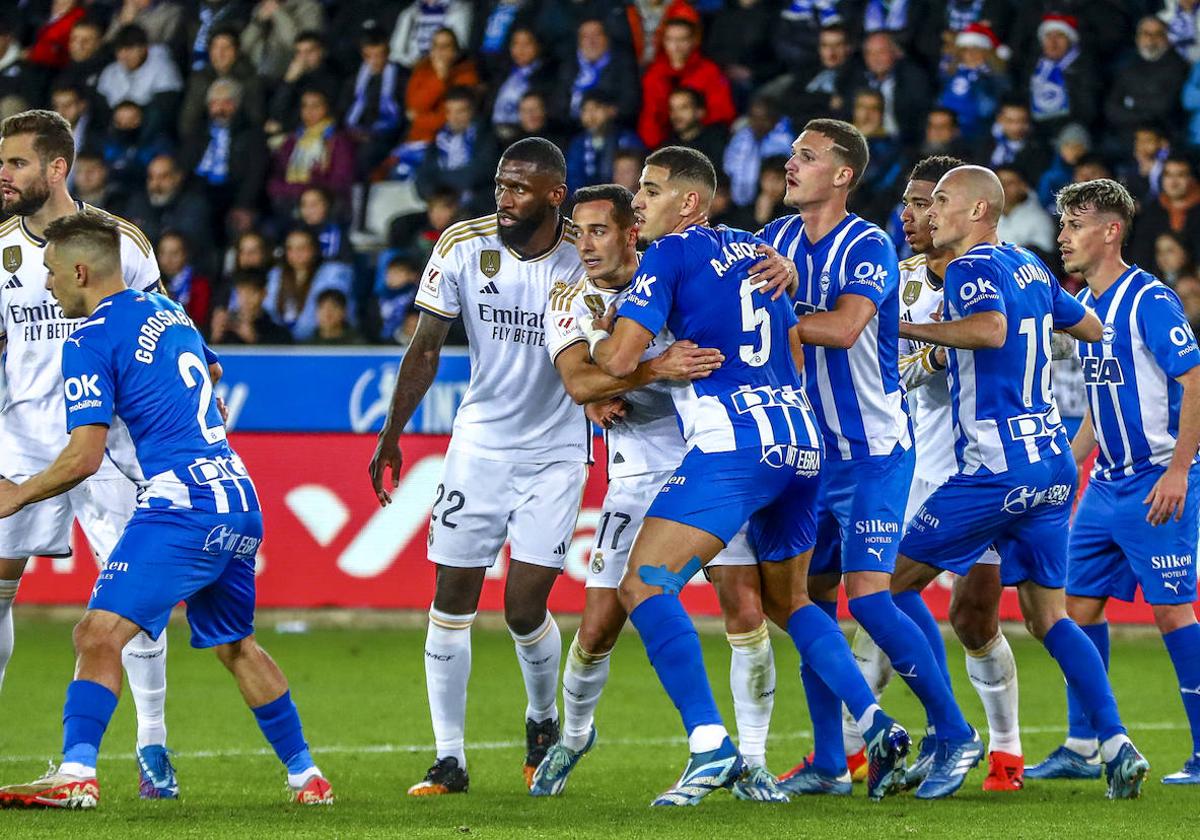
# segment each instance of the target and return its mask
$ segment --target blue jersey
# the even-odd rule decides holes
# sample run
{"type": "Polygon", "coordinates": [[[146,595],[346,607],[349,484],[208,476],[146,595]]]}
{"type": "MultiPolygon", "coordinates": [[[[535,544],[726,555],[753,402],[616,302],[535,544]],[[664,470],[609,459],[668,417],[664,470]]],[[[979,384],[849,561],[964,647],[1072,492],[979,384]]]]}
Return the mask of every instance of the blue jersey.
{"type": "Polygon", "coordinates": [[[1085,317],[1086,308],[1064,291],[1040,259],[1027,250],[1010,244],[980,244],[948,264],[944,288],[946,321],[959,320],[977,313],[996,311],[1006,316],[1007,332],[1004,344],[997,349],[949,350],[949,375],[959,471],[966,474],[999,474],[1064,453],[1070,448],[1051,389],[1051,337],[1053,330],[1073,326],[1085,317]]]}
{"type": "Polygon", "coordinates": [[[777,250],[795,262],[800,275],[794,310],[798,316],[833,310],[841,294],[866,296],[878,310],[850,349],[805,345],[803,383],[824,434],[828,457],[845,460],[892,454],[898,445],[906,451],[912,444],[907,406],[898,371],[899,325],[899,270],[894,244],[878,226],[850,214],[816,243],[809,242],[802,219],[796,214],[769,223],[760,234],[777,250]]]}
{"type": "Polygon", "coordinates": [[[1177,294],[1154,277],[1137,267],[1131,267],[1097,299],[1088,288],[1079,294],[1080,302],[1092,306],[1105,326],[1101,343],[1080,343],[1078,347],[1094,430],[1099,448],[1094,477],[1105,481],[1155,471],[1172,460],[1178,433],[1183,388],[1175,379],[1200,364],[1200,350],[1177,294]]]}
{"type": "Polygon", "coordinates": [[[106,298],[64,344],[62,363],[68,432],[89,423],[109,426],[109,454],[121,470],[139,485],[139,508],[192,510],[219,513],[260,510],[254,488],[239,457],[231,450],[213,393],[208,366],[215,358],[180,305],[159,294],[126,290],[106,298]]]}
{"type": "Polygon", "coordinates": [[[788,301],[753,291],[748,269],[762,258],[754,250],[762,241],[748,232],[721,227],[692,226],[680,233],[666,236],[648,247],[618,316],[636,321],[655,336],[666,326],[677,340],[688,339],[703,347],[719,349],[725,356],[724,364],[709,377],[672,390],[687,446],[706,452],[722,452],[748,448],[791,446],[778,452],[795,453],[795,447],[820,450],[820,439],[791,354],[788,332],[797,322],[788,301]]]}

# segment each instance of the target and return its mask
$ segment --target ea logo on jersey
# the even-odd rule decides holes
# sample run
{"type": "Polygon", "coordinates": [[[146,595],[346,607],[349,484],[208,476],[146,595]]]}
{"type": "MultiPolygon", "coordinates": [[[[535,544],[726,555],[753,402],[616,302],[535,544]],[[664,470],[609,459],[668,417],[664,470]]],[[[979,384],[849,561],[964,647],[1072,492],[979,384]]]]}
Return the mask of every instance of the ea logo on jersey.
{"type": "Polygon", "coordinates": [[[64,392],[67,399],[74,402],[90,396],[99,397],[101,393],[98,387],[98,375],[84,375],[67,379],[64,384],[64,392]]]}
{"type": "Polygon", "coordinates": [[[650,297],[652,290],[652,286],[657,280],[657,276],[649,276],[642,274],[634,280],[633,294],[645,297],[650,297]]]}
{"type": "Polygon", "coordinates": [[[1103,325],[1102,336],[1102,342],[1107,345],[1111,345],[1115,339],[1115,327],[1110,323],[1106,323],[1103,325]]]}

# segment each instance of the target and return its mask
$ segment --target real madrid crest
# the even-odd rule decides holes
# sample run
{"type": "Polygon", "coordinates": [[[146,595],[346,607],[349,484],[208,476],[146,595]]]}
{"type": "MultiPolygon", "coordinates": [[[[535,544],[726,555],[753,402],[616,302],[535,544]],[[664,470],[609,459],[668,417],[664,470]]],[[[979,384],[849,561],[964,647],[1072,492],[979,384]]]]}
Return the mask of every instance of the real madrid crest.
{"type": "Polygon", "coordinates": [[[599,551],[595,551],[592,555],[590,565],[590,569],[593,574],[599,574],[603,572],[605,565],[603,553],[599,551]]]}
{"type": "Polygon", "coordinates": [[[603,300],[601,296],[597,294],[586,294],[583,299],[590,312],[596,317],[601,317],[606,313],[606,308],[603,300]]]}
{"type": "Polygon", "coordinates": [[[910,306],[916,303],[920,295],[922,284],[920,280],[909,280],[906,283],[902,292],[902,299],[905,305],[910,306]]]}
{"type": "Polygon", "coordinates": [[[2,262],[4,270],[11,273],[15,273],[22,264],[22,251],[20,245],[12,245],[4,248],[2,254],[2,262]]]}
{"type": "Polygon", "coordinates": [[[501,256],[499,250],[488,249],[480,251],[479,262],[480,271],[488,278],[494,278],[500,269],[501,261],[501,256]]]}

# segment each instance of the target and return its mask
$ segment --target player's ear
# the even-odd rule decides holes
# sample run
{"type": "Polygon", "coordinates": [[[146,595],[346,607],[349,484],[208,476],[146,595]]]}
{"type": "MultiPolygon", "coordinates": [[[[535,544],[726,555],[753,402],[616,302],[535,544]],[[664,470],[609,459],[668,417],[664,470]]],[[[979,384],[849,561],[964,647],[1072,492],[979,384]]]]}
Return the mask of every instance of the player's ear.
{"type": "Polygon", "coordinates": [[[565,184],[558,184],[549,191],[549,200],[552,207],[557,208],[563,204],[567,196],[567,188],[565,184]]]}

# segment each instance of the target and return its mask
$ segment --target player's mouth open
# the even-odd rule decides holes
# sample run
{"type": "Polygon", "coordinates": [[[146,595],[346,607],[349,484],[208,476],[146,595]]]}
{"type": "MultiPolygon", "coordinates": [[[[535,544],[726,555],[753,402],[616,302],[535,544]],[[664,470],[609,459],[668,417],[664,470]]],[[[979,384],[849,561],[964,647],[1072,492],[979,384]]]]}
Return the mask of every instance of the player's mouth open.
{"type": "Polygon", "coordinates": [[[502,226],[512,226],[516,224],[518,220],[514,216],[503,213],[498,213],[498,223],[502,226]]]}

